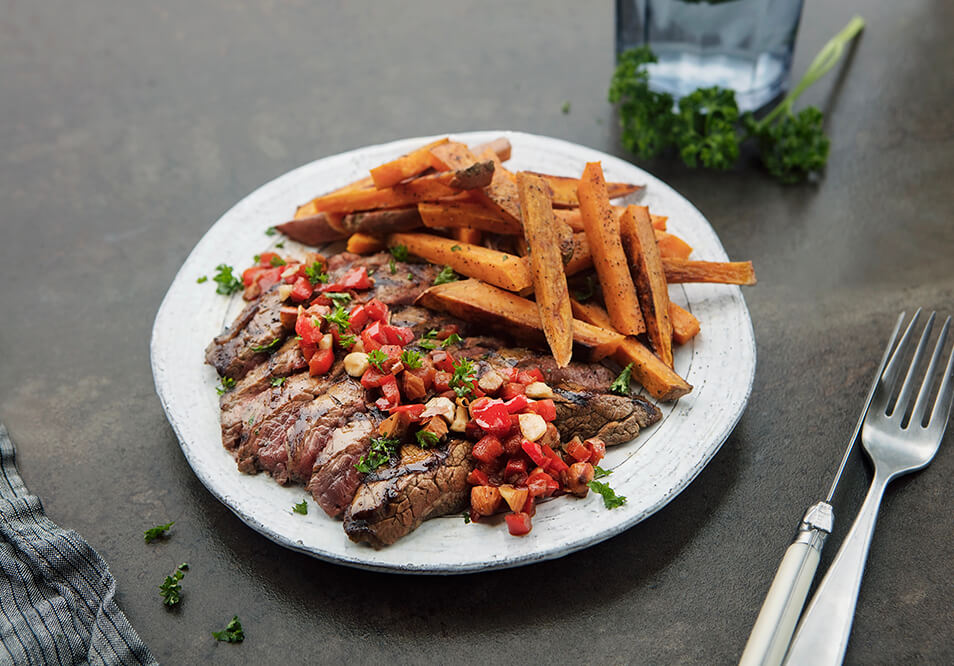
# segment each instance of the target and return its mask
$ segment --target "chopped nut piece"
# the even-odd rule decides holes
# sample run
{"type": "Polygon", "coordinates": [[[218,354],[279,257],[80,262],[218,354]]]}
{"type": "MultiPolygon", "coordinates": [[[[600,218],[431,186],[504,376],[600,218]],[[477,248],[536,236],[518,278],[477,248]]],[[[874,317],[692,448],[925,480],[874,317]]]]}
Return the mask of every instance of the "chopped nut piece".
{"type": "Polygon", "coordinates": [[[288,284],[282,284],[277,289],[279,300],[283,302],[287,300],[290,296],[293,290],[293,286],[288,284]]]}
{"type": "Polygon", "coordinates": [[[539,444],[549,446],[551,449],[556,450],[561,447],[559,431],[553,423],[547,423],[546,431],[542,437],[538,441],[539,444]]]}
{"type": "Polygon", "coordinates": [[[546,383],[540,382],[534,382],[526,386],[525,391],[526,397],[534,399],[542,399],[555,397],[552,390],[546,383]]]}
{"type": "Polygon", "coordinates": [[[594,479],[595,471],[592,465],[588,462],[577,462],[570,466],[569,469],[562,472],[562,484],[567,491],[577,496],[582,497],[586,496],[589,490],[588,483],[594,479]]]}
{"type": "Polygon", "coordinates": [[[332,349],[333,345],[333,337],[330,333],[322,336],[323,337],[319,340],[318,347],[319,350],[325,350],[332,349]]]}
{"type": "Polygon", "coordinates": [[[478,381],[478,387],[486,393],[496,393],[504,383],[504,379],[497,373],[494,370],[490,370],[480,377],[478,381]]]}
{"type": "Polygon", "coordinates": [[[457,405],[455,416],[450,426],[450,430],[454,432],[466,432],[466,425],[469,418],[468,411],[466,407],[462,405],[457,405]]]}
{"type": "Polygon", "coordinates": [[[281,274],[281,278],[284,280],[298,273],[299,267],[297,264],[292,264],[287,267],[281,274]]]}
{"type": "Polygon", "coordinates": [[[392,438],[402,438],[407,432],[410,425],[410,418],[406,411],[398,412],[391,415],[379,424],[378,429],[379,434],[383,437],[392,438]]]}
{"type": "Polygon", "coordinates": [[[528,414],[522,414],[518,415],[518,420],[521,432],[525,438],[533,442],[537,441],[546,433],[547,425],[543,418],[539,414],[530,413],[528,414]]]}
{"type": "Polygon", "coordinates": [[[404,372],[400,378],[402,393],[407,401],[414,401],[424,397],[427,392],[425,383],[421,378],[414,374],[409,372],[404,372]]]}
{"type": "Polygon", "coordinates": [[[452,422],[455,418],[456,413],[455,404],[449,398],[443,397],[434,397],[425,404],[425,409],[421,416],[422,420],[434,416],[442,416],[448,422],[452,422]]]}
{"type": "Polygon", "coordinates": [[[480,515],[485,516],[493,515],[499,508],[503,500],[501,493],[496,487],[490,486],[475,486],[471,488],[471,506],[474,511],[480,515]]]}
{"type": "Polygon", "coordinates": [[[360,377],[370,367],[370,363],[368,359],[368,355],[362,352],[351,352],[344,357],[343,362],[345,370],[351,377],[360,377]]]}

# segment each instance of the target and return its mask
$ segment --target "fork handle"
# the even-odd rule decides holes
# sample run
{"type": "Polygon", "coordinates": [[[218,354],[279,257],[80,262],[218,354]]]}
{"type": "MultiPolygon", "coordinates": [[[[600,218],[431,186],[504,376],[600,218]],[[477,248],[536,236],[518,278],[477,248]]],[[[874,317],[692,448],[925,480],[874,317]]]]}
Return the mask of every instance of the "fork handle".
{"type": "Polygon", "coordinates": [[[798,627],[785,661],[786,666],[816,665],[821,666],[829,665],[836,666],[842,663],[847,646],[867,557],[884,491],[892,476],[882,474],[876,469],[871,486],[855,520],[837,554],[810,603],[798,627]]]}
{"type": "Polygon", "coordinates": [[[821,549],[832,528],[833,520],[831,506],[822,501],[810,507],[803,520],[794,541],[787,549],[779,566],[747,642],[739,663],[740,666],[778,666],[784,657],[819,563],[821,549]]]}

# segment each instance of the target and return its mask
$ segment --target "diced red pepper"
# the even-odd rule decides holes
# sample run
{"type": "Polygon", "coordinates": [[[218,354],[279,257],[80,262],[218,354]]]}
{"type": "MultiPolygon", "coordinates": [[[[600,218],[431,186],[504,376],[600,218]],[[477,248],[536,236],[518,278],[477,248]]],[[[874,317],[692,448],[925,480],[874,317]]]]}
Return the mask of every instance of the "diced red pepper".
{"type": "Polygon", "coordinates": [[[272,267],[272,260],[276,258],[284,264],[284,262],[278,253],[269,251],[259,254],[259,266],[264,267],[272,267]]]}
{"type": "Polygon", "coordinates": [[[440,340],[444,340],[448,338],[451,334],[459,333],[459,327],[455,324],[448,324],[441,329],[436,335],[436,339],[440,340]]]}
{"type": "Polygon", "coordinates": [[[528,440],[523,440],[521,445],[524,452],[528,455],[535,465],[537,465],[545,470],[549,468],[549,458],[542,450],[541,446],[535,442],[532,442],[528,440]]]}
{"type": "Polygon", "coordinates": [[[478,440],[485,435],[484,431],[477,425],[473,419],[470,419],[465,426],[465,435],[467,439],[474,441],[478,440]]]}
{"type": "Polygon", "coordinates": [[[507,462],[503,474],[505,478],[509,478],[513,476],[526,474],[527,470],[527,464],[525,459],[520,457],[510,457],[507,462]]]}
{"type": "Polygon", "coordinates": [[[532,494],[528,494],[528,496],[521,511],[531,517],[535,516],[535,510],[536,498],[532,494]]]}
{"type": "Polygon", "coordinates": [[[295,329],[296,334],[301,337],[301,346],[310,345],[316,345],[323,335],[320,329],[320,320],[306,313],[304,315],[297,318],[295,329]]]}
{"type": "Polygon", "coordinates": [[[412,404],[400,405],[390,408],[389,411],[392,414],[400,412],[404,412],[408,414],[409,419],[413,422],[419,422],[422,414],[425,409],[425,405],[421,403],[414,403],[412,404]]]}
{"type": "Polygon", "coordinates": [[[522,452],[522,443],[524,439],[518,428],[514,433],[502,440],[503,442],[506,453],[510,456],[519,456],[522,452]]]}
{"type": "Polygon", "coordinates": [[[488,476],[486,473],[479,469],[474,469],[469,474],[466,481],[471,485],[492,485],[488,476]]]}
{"type": "Polygon", "coordinates": [[[548,473],[557,475],[561,472],[569,469],[569,467],[557,453],[548,446],[543,445],[540,447],[542,452],[548,459],[548,465],[541,465],[548,473]]]}
{"type": "Polygon", "coordinates": [[[376,298],[374,298],[364,304],[364,307],[369,319],[377,321],[386,321],[388,314],[388,306],[376,298]]]}
{"type": "Polygon", "coordinates": [[[292,301],[298,303],[304,302],[312,296],[313,290],[311,283],[307,278],[300,277],[294,282],[290,296],[292,301]]]}
{"type": "Polygon", "coordinates": [[[247,287],[253,284],[256,280],[256,279],[265,269],[257,265],[252,267],[248,268],[243,271],[242,278],[243,284],[247,287]]]}
{"type": "Polygon", "coordinates": [[[365,305],[357,305],[349,312],[349,321],[351,330],[356,332],[361,331],[364,326],[369,320],[369,316],[365,305]]]}
{"type": "Polygon", "coordinates": [[[387,375],[381,381],[380,387],[382,391],[382,397],[375,402],[376,406],[382,410],[388,410],[400,404],[401,397],[399,387],[396,378],[392,375],[387,375]]]}
{"type": "Polygon", "coordinates": [[[339,292],[353,290],[365,290],[372,287],[373,283],[368,275],[366,266],[351,268],[333,283],[322,285],[321,292],[339,292]]]}
{"type": "Polygon", "coordinates": [[[299,346],[300,350],[306,361],[310,361],[311,359],[317,351],[317,344],[313,343],[304,343],[303,341],[299,341],[299,346]]]}
{"type": "Polygon", "coordinates": [[[544,375],[538,368],[528,369],[521,370],[518,374],[516,381],[523,384],[530,384],[536,382],[544,382],[544,375]]]}
{"type": "Polygon", "coordinates": [[[528,409],[542,417],[547,423],[554,421],[556,417],[556,412],[555,405],[552,399],[541,399],[533,402],[528,405],[528,409]]]}
{"type": "Polygon", "coordinates": [[[309,375],[314,376],[323,375],[329,371],[334,361],[334,353],[332,349],[325,349],[323,350],[318,350],[311,358],[309,362],[309,375]]]}
{"type": "Polygon", "coordinates": [[[505,516],[509,532],[512,536],[522,536],[528,534],[532,528],[531,517],[526,513],[521,512],[517,513],[510,513],[505,516]]]}
{"type": "Polygon", "coordinates": [[[504,403],[499,400],[487,398],[480,398],[471,403],[470,411],[474,420],[479,427],[498,438],[507,436],[511,431],[512,427],[510,416],[504,403]]]}
{"type": "Polygon", "coordinates": [[[422,368],[412,369],[405,368],[405,373],[413,374],[422,380],[426,389],[430,390],[433,385],[436,372],[433,367],[426,365],[422,365],[422,368]]]}
{"type": "Polygon", "coordinates": [[[592,451],[577,439],[573,439],[566,445],[565,449],[568,455],[578,462],[589,462],[592,451]]]}
{"type": "Polygon", "coordinates": [[[367,389],[380,387],[386,377],[391,376],[380,371],[373,367],[369,367],[363,374],[360,381],[363,387],[367,389]]]}
{"type": "Polygon", "coordinates": [[[433,388],[436,392],[441,393],[450,390],[450,381],[452,377],[451,373],[444,371],[437,371],[434,376],[433,381],[433,388]]]}
{"type": "Polygon", "coordinates": [[[551,476],[544,471],[532,473],[528,478],[526,483],[531,495],[535,497],[548,497],[560,488],[559,483],[551,476]]]}
{"type": "Polygon", "coordinates": [[[453,373],[454,369],[454,359],[448,352],[440,350],[430,352],[430,357],[432,362],[435,367],[446,372],[453,373]]]}
{"type": "Polygon", "coordinates": [[[530,403],[530,400],[524,395],[518,395],[508,400],[505,403],[508,413],[513,414],[517,414],[525,410],[530,403]]]}
{"type": "Polygon", "coordinates": [[[394,365],[400,362],[400,358],[403,350],[400,346],[388,344],[380,346],[380,351],[388,358],[380,364],[386,372],[391,372],[394,365]]]}
{"type": "Polygon", "coordinates": [[[413,341],[415,336],[411,328],[395,326],[384,323],[381,327],[382,332],[387,340],[388,344],[404,346],[413,341]]]}
{"type": "Polygon", "coordinates": [[[602,439],[596,438],[586,440],[583,444],[589,450],[590,454],[588,461],[593,465],[597,465],[602,460],[605,455],[606,449],[606,444],[602,439]]]}
{"type": "Polygon", "coordinates": [[[507,382],[501,389],[499,395],[502,400],[509,400],[521,395],[525,395],[525,385],[513,382],[507,382]]]}
{"type": "Polygon", "coordinates": [[[479,461],[489,463],[495,460],[504,453],[503,446],[498,438],[491,435],[487,435],[474,444],[472,451],[473,457],[479,461]]]}

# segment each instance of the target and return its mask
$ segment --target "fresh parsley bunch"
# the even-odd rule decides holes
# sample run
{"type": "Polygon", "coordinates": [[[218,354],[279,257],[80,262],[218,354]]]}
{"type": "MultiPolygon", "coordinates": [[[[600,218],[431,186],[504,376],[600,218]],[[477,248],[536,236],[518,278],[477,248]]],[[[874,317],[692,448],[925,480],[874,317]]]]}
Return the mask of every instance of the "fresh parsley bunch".
{"type": "Polygon", "coordinates": [[[797,183],[820,171],[826,165],[830,142],[824,133],[822,113],[816,107],[809,107],[796,114],[792,110],[794,101],[838,62],[846,46],[864,27],[864,20],[856,16],[818,54],[801,80],[776,107],[759,121],[750,113],[740,114],[733,91],[716,87],[699,89],[683,97],[675,104],[671,95],[650,90],[646,66],[658,60],[646,45],[622,53],[611,81],[608,98],[611,103],[618,105],[623,146],[642,158],[654,157],[673,147],[688,166],[727,169],[737,163],[741,144],[751,138],[757,142],[761,160],[769,172],[782,183],[797,183]]]}

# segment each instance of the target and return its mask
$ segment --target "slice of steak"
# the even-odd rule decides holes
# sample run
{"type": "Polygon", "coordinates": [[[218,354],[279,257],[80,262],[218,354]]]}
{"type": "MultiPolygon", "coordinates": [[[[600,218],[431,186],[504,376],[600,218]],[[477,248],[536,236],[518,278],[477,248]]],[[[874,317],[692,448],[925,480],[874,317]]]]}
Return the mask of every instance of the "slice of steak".
{"type": "Polygon", "coordinates": [[[351,502],[363,476],[354,466],[370,448],[370,441],[379,419],[367,414],[359,413],[354,415],[350,421],[333,431],[328,441],[315,460],[307,490],[311,492],[316,502],[329,516],[338,517],[351,502]]]}
{"type": "Polygon", "coordinates": [[[466,478],[474,466],[470,453],[471,442],[456,439],[439,449],[423,450],[413,446],[403,446],[401,461],[394,467],[380,469],[365,478],[344,514],[344,530],[352,541],[365,542],[377,548],[390,545],[419,526],[426,519],[462,510],[466,505],[470,490],[466,478]]]}
{"type": "Polygon", "coordinates": [[[206,349],[206,362],[214,366],[220,375],[237,380],[243,377],[251,368],[267,359],[272,345],[276,339],[283,340],[287,334],[281,323],[279,314],[281,306],[277,288],[274,287],[260,297],[250,302],[235,320],[230,328],[215,338],[206,349]]]}
{"type": "Polygon", "coordinates": [[[621,396],[608,393],[594,393],[566,383],[554,386],[556,414],[555,424],[561,435],[561,441],[566,442],[576,436],[581,438],[600,437],[608,446],[630,441],[638,435],[640,430],[660,420],[661,412],[655,405],[640,396],[621,396]]]}
{"type": "Polygon", "coordinates": [[[394,261],[392,270],[392,256],[388,251],[366,256],[361,256],[345,252],[328,258],[328,268],[331,283],[353,267],[366,267],[374,282],[374,286],[370,290],[357,292],[356,300],[365,301],[373,297],[388,305],[407,305],[412,303],[423,290],[432,285],[440,269],[428,263],[415,263],[394,261]]]}

